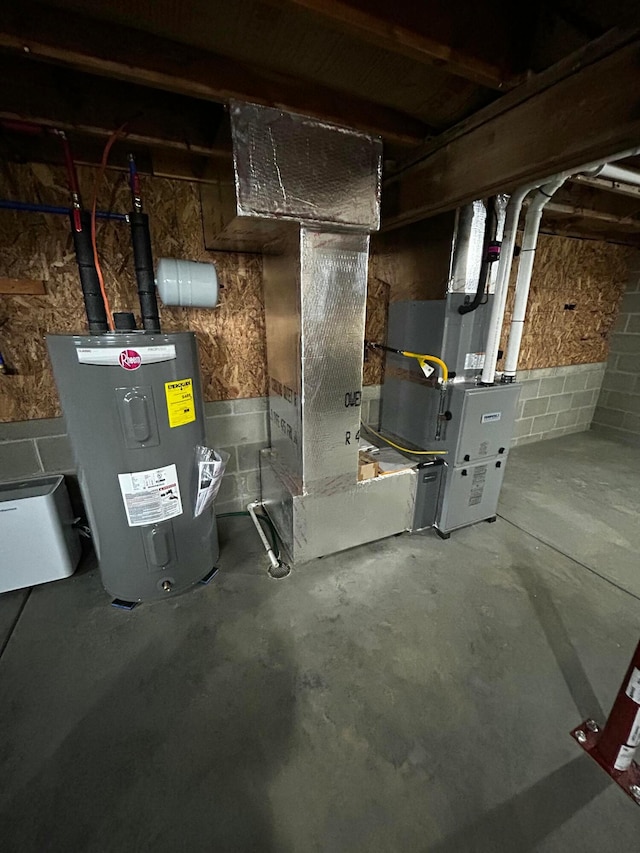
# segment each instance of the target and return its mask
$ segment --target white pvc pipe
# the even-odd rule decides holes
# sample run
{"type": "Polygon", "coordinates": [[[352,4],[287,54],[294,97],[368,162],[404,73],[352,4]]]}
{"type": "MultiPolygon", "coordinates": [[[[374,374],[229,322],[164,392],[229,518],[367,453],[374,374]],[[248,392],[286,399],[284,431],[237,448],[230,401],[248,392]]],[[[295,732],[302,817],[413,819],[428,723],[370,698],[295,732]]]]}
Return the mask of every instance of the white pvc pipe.
{"type": "Polygon", "coordinates": [[[507,209],[502,244],[489,325],[481,383],[489,386],[494,383],[498,353],[507,297],[510,273],[515,246],[516,234],[522,203],[530,189],[528,186],[517,190],[512,194],[507,209]]]}
{"type": "MultiPolygon", "coordinates": [[[[498,271],[485,353],[485,358],[481,381],[482,385],[492,385],[495,379],[496,365],[504,316],[518,221],[523,200],[530,191],[556,179],[564,180],[575,174],[603,167],[603,161],[599,160],[523,186],[513,193],[508,207],[498,271]]],[[[615,161],[640,154],[640,146],[614,155],[610,160],[615,161]]],[[[604,168],[615,168],[605,164],[604,168]]]]}
{"type": "Polygon", "coordinates": [[[255,513],[255,509],[261,506],[260,502],[256,501],[248,504],[247,509],[262,542],[273,569],[278,569],[280,566],[280,562],[274,552],[255,513]]]}
{"type": "Polygon", "coordinates": [[[610,164],[605,164],[598,173],[598,177],[600,177],[622,183],[630,184],[636,186],[640,186],[640,171],[638,171],[624,167],[610,164]]]}
{"type": "Polygon", "coordinates": [[[509,381],[515,378],[520,350],[536,248],[543,209],[549,200],[565,181],[564,177],[552,181],[538,189],[527,211],[515,290],[515,296],[503,376],[503,381],[509,381]]]}

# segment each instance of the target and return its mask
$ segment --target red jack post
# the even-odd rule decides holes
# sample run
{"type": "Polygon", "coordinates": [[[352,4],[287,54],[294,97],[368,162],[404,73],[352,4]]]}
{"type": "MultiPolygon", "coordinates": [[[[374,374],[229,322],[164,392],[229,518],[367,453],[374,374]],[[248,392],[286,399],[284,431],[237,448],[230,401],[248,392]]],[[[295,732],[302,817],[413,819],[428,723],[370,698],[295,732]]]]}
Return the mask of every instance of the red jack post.
{"type": "Polygon", "coordinates": [[[602,729],[594,720],[588,719],[570,733],[580,745],[625,792],[636,804],[640,805],[640,765],[633,759],[640,744],[640,642],[637,647],[605,725],[602,729]]]}

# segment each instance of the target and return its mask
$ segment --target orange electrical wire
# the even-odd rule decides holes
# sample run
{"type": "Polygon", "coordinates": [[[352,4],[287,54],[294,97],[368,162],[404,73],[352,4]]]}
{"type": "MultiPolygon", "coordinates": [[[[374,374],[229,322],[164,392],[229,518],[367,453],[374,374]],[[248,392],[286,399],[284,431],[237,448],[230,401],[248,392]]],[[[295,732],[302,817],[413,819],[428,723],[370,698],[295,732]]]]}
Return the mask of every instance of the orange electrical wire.
{"type": "Polygon", "coordinates": [[[100,288],[106,312],[109,329],[113,331],[115,327],[113,317],[105,287],[104,279],[98,256],[96,236],[96,221],[97,199],[99,187],[104,175],[110,151],[117,138],[123,133],[127,125],[123,124],[122,126],[112,133],[107,142],[104,149],[98,174],[94,183],[94,188],[91,212],[91,238],[95,265],[99,281],[100,288]]]}

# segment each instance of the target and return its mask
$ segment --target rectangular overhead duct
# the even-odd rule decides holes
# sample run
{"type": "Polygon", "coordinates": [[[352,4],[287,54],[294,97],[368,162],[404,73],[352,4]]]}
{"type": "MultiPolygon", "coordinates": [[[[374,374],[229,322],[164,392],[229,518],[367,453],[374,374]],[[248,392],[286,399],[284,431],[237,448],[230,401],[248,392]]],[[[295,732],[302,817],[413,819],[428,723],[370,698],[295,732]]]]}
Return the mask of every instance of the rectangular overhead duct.
{"type": "Polygon", "coordinates": [[[367,135],[269,108],[232,102],[231,113],[238,218],[232,226],[238,234],[246,217],[252,229],[257,222],[269,235],[269,252],[264,259],[264,285],[272,449],[262,457],[262,497],[276,524],[291,559],[300,561],[392,534],[411,526],[416,473],[408,471],[361,483],[357,479],[369,233],[379,227],[382,142],[367,135]]]}

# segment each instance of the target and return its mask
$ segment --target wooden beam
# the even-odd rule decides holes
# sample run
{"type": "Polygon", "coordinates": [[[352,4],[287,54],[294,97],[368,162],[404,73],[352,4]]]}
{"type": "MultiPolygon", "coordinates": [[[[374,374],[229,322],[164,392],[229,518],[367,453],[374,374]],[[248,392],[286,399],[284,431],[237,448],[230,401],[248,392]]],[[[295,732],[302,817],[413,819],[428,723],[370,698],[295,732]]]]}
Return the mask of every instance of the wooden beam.
{"type": "Polygon", "coordinates": [[[59,10],[31,0],[13,4],[3,4],[0,16],[0,48],[21,52],[31,57],[104,77],[109,77],[200,99],[225,103],[232,99],[244,100],[301,113],[383,136],[388,140],[407,145],[416,144],[428,135],[429,129],[421,122],[401,112],[353,97],[326,87],[205,51],[144,32],[110,23],[100,22],[68,10],[59,10]]]}
{"type": "Polygon", "coordinates": [[[7,295],[46,295],[45,283],[41,280],[9,278],[0,277],[0,294],[7,295]]]}
{"type": "Polygon", "coordinates": [[[230,155],[230,138],[227,145],[218,143],[216,133],[224,117],[224,109],[221,105],[107,79],[0,53],[0,120],[11,121],[20,120],[106,140],[117,127],[127,123],[127,143],[136,145],[156,147],[213,157],[230,155]]]}
{"type": "Polygon", "coordinates": [[[605,178],[595,177],[590,177],[582,175],[577,175],[571,178],[571,181],[580,185],[587,186],[607,192],[640,199],[640,186],[621,183],[617,181],[605,178]]]}
{"type": "Polygon", "coordinates": [[[615,28],[587,45],[573,52],[551,67],[531,77],[519,86],[505,94],[486,107],[473,113],[468,117],[443,133],[428,140],[422,145],[411,150],[399,160],[390,173],[400,173],[423,161],[448,144],[471,132],[547,90],[586,67],[601,60],[627,45],[640,37],[640,30],[615,28]]]}
{"type": "Polygon", "coordinates": [[[560,214],[564,216],[569,216],[573,218],[603,222],[620,226],[625,231],[640,232],[640,220],[630,216],[622,216],[589,208],[582,208],[551,201],[545,207],[545,212],[553,214],[560,214]]]}
{"type": "Polygon", "coordinates": [[[640,144],[640,38],[623,48],[567,77],[560,82],[454,139],[421,162],[399,174],[386,183],[383,192],[383,224],[386,228],[399,226],[498,192],[508,192],[528,182],[612,156],[640,144]]]}
{"type": "MultiPolygon", "coordinates": [[[[339,31],[368,42],[384,50],[405,56],[419,62],[439,66],[449,73],[492,89],[505,89],[517,82],[514,76],[508,72],[504,64],[486,59],[473,52],[465,51],[451,44],[453,24],[457,20],[457,33],[465,30],[473,35],[475,45],[483,44],[483,36],[477,32],[477,26],[490,18],[493,29],[501,15],[488,12],[486,2],[481,8],[474,3],[467,8],[441,2],[436,9],[430,8],[435,4],[411,3],[405,8],[400,4],[385,0],[292,0],[269,0],[275,5],[303,10],[312,14],[339,31]],[[443,36],[448,31],[448,39],[443,36]]],[[[510,32],[505,27],[505,37],[510,32]]]]}

